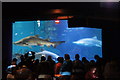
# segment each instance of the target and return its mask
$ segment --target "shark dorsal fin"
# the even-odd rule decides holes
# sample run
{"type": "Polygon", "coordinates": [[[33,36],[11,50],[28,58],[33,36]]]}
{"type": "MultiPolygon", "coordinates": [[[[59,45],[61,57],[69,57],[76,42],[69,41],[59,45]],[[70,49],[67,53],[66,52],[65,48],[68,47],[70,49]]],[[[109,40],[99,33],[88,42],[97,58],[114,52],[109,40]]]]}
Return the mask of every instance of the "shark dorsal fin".
{"type": "Polygon", "coordinates": [[[43,40],[50,41],[49,37],[48,39],[45,39],[43,40]]]}
{"type": "Polygon", "coordinates": [[[93,39],[97,39],[97,36],[94,36],[93,39]]]}
{"type": "Polygon", "coordinates": [[[39,35],[34,35],[35,37],[39,37],[39,35]]]}

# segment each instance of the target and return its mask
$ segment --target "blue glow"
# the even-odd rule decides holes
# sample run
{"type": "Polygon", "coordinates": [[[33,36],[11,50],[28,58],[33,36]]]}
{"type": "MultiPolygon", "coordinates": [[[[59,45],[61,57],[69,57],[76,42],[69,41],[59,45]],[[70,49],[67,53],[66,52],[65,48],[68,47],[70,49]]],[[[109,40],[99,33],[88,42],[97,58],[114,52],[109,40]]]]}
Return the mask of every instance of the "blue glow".
{"type": "Polygon", "coordinates": [[[98,54],[101,58],[102,56],[102,45],[98,45],[98,43],[94,41],[94,42],[88,44],[90,45],[94,45],[92,46],[84,46],[89,43],[82,45],[78,45],[72,42],[74,42],[83,39],[87,38],[91,38],[95,36],[97,36],[97,39],[102,42],[102,31],[101,29],[93,28],[80,27],[74,28],[68,28],[68,21],[66,20],[60,20],[60,23],[58,24],[56,24],[54,20],[42,21],[40,19],[40,27],[38,27],[38,21],[18,21],[14,23],[13,24],[13,33],[12,38],[13,36],[13,42],[19,41],[19,40],[28,36],[40,35],[39,36],[39,38],[46,39],[50,39],[51,42],[56,41],[64,41],[66,42],[59,45],[55,48],[51,46],[52,47],[42,46],[18,46],[13,44],[12,47],[12,51],[13,57],[18,57],[20,56],[16,53],[23,54],[28,51],[35,51],[36,53],[41,52],[42,52],[41,49],[51,52],[63,57],[66,53],[70,54],[71,60],[75,60],[74,59],[75,54],[80,54],[80,58],[85,57],[89,60],[90,60],[94,59],[94,55],[98,54]],[[101,46],[101,47],[97,47],[100,46],[101,46]]]}

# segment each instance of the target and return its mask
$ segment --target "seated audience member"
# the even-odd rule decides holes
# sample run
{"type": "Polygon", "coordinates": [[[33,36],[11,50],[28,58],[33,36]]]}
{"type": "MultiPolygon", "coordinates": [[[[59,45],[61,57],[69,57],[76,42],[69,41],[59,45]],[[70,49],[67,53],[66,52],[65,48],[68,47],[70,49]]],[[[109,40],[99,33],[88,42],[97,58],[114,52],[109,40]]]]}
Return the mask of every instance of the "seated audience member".
{"type": "Polygon", "coordinates": [[[53,76],[58,77],[62,76],[60,74],[60,69],[63,63],[63,59],[64,61],[63,57],[58,57],[57,60],[58,61],[55,65],[54,70],[55,75],[53,76]]]}
{"type": "Polygon", "coordinates": [[[24,59],[26,60],[29,56],[29,52],[28,52],[24,54],[24,59]]]}
{"type": "Polygon", "coordinates": [[[15,65],[10,65],[9,67],[8,65],[7,74],[7,80],[15,80],[15,73],[16,69],[17,69],[15,65]]]}
{"type": "Polygon", "coordinates": [[[63,80],[65,79],[66,80],[70,80],[71,75],[72,71],[72,60],[71,62],[69,54],[65,54],[64,57],[65,59],[62,66],[61,65],[60,73],[62,76],[63,80]]]}
{"type": "Polygon", "coordinates": [[[31,51],[32,55],[33,56],[31,56],[34,61],[35,57],[35,52],[31,51]]]}
{"type": "Polygon", "coordinates": [[[25,65],[25,60],[24,55],[21,55],[20,58],[21,62],[18,63],[18,67],[22,67],[23,65],[24,63],[25,65]]]}
{"type": "Polygon", "coordinates": [[[96,69],[97,68],[94,67],[90,68],[90,69],[85,75],[85,80],[99,80],[99,79],[96,73],[96,69]]]}
{"type": "Polygon", "coordinates": [[[15,78],[17,80],[32,80],[32,73],[30,69],[28,69],[26,65],[22,65],[22,67],[17,70],[16,69],[15,78]]]}
{"type": "Polygon", "coordinates": [[[90,64],[89,62],[90,66],[91,67],[96,66],[96,65],[94,60],[90,60],[90,64]]]}
{"type": "Polygon", "coordinates": [[[120,60],[119,60],[115,59],[117,60],[112,60],[106,63],[104,70],[104,73],[103,73],[105,80],[120,80],[120,60]]]}
{"type": "Polygon", "coordinates": [[[75,56],[75,60],[73,61],[72,74],[71,80],[83,80],[84,78],[85,70],[84,69],[84,65],[81,60],[78,59],[80,58],[79,54],[76,54],[75,56]]]}
{"type": "Polygon", "coordinates": [[[39,59],[36,59],[33,63],[33,68],[32,73],[33,71],[33,76],[36,80],[38,77],[37,70],[39,63],[39,59]]]}
{"type": "Polygon", "coordinates": [[[14,79],[15,72],[17,69],[17,60],[18,59],[14,58],[11,63],[8,67],[6,71],[7,71],[7,80],[14,80],[15,78],[14,79]]]}
{"type": "Polygon", "coordinates": [[[38,65],[37,72],[38,76],[38,80],[48,80],[46,79],[50,80],[52,79],[52,78],[50,74],[50,67],[48,61],[46,61],[46,57],[42,56],[41,59],[41,61],[38,65]]]}
{"type": "Polygon", "coordinates": [[[32,57],[28,57],[25,62],[26,65],[28,69],[31,69],[29,70],[33,71],[33,64],[32,57]]]}
{"type": "Polygon", "coordinates": [[[95,64],[97,69],[97,73],[100,79],[101,78],[102,79],[103,78],[103,74],[104,68],[103,59],[97,55],[94,56],[94,57],[96,61],[95,64]]]}
{"type": "Polygon", "coordinates": [[[55,61],[51,59],[53,58],[50,56],[47,57],[47,61],[49,64],[50,72],[49,72],[52,77],[54,76],[54,71],[55,61]]]}
{"type": "Polygon", "coordinates": [[[17,59],[15,58],[14,57],[11,63],[12,64],[17,66],[17,59]]]}
{"type": "Polygon", "coordinates": [[[88,71],[90,67],[89,62],[86,58],[87,57],[83,57],[82,60],[83,63],[85,68],[85,72],[89,72],[88,71]]]}
{"type": "Polygon", "coordinates": [[[33,70],[33,64],[35,56],[35,52],[31,51],[29,52],[28,52],[24,55],[25,59],[25,61],[24,61],[28,69],[29,68],[32,72],[33,70]]]}

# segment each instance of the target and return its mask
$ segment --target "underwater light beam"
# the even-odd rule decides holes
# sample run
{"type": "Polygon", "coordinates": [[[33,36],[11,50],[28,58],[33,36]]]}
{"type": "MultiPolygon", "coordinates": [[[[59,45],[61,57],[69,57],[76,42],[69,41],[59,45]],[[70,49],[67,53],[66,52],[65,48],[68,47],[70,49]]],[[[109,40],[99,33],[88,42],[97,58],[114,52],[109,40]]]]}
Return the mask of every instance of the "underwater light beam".
{"type": "Polygon", "coordinates": [[[38,26],[39,28],[40,26],[40,20],[37,20],[38,26]]]}

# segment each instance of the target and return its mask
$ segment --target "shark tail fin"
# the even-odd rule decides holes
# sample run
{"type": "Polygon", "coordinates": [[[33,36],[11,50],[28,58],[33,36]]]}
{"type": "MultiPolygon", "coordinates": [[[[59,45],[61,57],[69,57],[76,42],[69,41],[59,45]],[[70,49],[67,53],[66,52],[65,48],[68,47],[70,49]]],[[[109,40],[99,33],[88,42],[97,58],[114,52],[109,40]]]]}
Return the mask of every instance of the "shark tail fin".
{"type": "Polygon", "coordinates": [[[65,41],[59,41],[57,42],[52,42],[55,44],[51,45],[55,48],[57,48],[55,47],[61,44],[61,43],[65,43],[65,41]]]}

